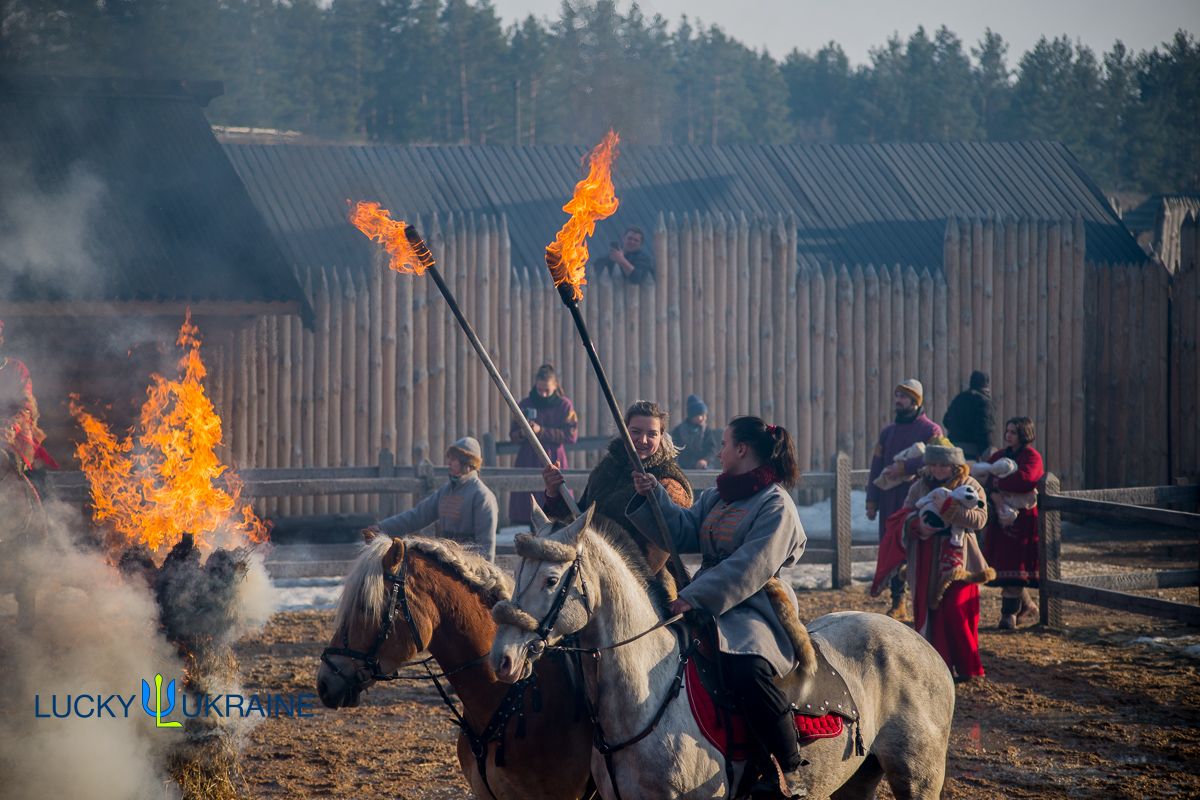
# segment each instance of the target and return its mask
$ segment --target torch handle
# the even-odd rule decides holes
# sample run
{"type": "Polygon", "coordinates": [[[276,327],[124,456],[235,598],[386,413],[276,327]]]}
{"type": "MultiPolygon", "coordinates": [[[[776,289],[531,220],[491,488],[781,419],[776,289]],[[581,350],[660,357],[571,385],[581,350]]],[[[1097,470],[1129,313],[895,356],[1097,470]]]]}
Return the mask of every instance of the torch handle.
{"type": "MultiPolygon", "coordinates": [[[[570,287],[560,287],[560,294],[564,303],[570,311],[594,371],[599,381],[604,396],[630,460],[639,473],[646,474],[645,467],[636,451],[622,413],[618,405],[602,363],[596,351],[585,321],[574,298],[569,295],[570,287]]],[[[661,537],[667,546],[672,563],[677,570],[681,588],[688,583],[688,575],[658,502],[652,498],[649,502],[661,537]]]]}
{"type": "MultiPolygon", "coordinates": [[[[506,383],[469,322],[465,317],[456,299],[449,288],[445,283],[435,265],[427,264],[427,271],[446,301],[457,321],[483,363],[493,382],[503,397],[522,430],[526,440],[532,447],[543,466],[551,466],[551,461],[540,441],[532,429],[506,383]]],[[[560,493],[573,515],[577,517],[580,513],[577,503],[564,486],[560,493]]]]}

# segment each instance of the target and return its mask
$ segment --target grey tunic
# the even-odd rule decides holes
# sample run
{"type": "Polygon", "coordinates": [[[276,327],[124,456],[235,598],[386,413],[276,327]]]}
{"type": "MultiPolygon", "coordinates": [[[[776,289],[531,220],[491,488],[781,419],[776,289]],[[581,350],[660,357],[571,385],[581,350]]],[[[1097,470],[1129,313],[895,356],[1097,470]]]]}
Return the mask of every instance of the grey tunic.
{"type": "Polygon", "coordinates": [[[392,536],[414,533],[437,522],[437,534],[475,547],[490,560],[494,561],[496,535],[498,523],[498,504],[493,493],[481,480],[476,470],[463,476],[457,483],[448,482],[409,510],[388,518],[379,523],[380,529],[392,536]]]}
{"type": "MultiPolygon", "coordinates": [[[[764,587],[768,579],[778,575],[782,568],[795,564],[803,554],[806,538],[792,498],[782,486],[775,484],[748,498],[728,504],[722,501],[716,489],[704,490],[690,509],[683,509],[672,503],[660,485],[653,496],[660,506],[679,552],[700,552],[704,563],[689,585],[678,593],[681,598],[716,617],[721,653],[757,655],[766,659],[779,676],[790,672],[794,664],[794,647],[773,609],[764,587]]],[[[652,542],[660,539],[652,508],[640,494],[627,507],[627,516],[652,542]]],[[[796,598],[787,581],[783,584],[795,608],[796,598]]]]}

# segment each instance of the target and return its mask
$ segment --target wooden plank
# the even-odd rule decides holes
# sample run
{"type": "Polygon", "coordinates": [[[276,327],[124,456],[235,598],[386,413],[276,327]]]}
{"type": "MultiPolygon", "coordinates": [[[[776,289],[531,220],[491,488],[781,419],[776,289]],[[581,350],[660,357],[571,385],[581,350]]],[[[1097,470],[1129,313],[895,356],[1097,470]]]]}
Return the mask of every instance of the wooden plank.
{"type": "Polygon", "coordinates": [[[1039,507],[1068,513],[1085,514],[1100,517],[1200,531],[1200,514],[1119,503],[1075,497],[1052,496],[1042,498],[1039,507]]]}
{"type": "Polygon", "coordinates": [[[834,370],[837,388],[835,453],[851,450],[853,432],[854,384],[853,341],[855,334],[853,327],[853,308],[854,297],[850,274],[844,264],[837,270],[836,299],[836,364],[834,370]]]}
{"type": "Polygon", "coordinates": [[[1061,283],[1061,228],[1056,222],[1047,230],[1047,281],[1046,320],[1047,374],[1044,423],[1038,424],[1038,429],[1043,435],[1040,439],[1046,443],[1046,459],[1059,471],[1068,469],[1068,463],[1063,450],[1063,421],[1061,411],[1061,384],[1059,378],[1063,371],[1059,343],[1061,331],[1060,311],[1062,302],[1061,283]]]}
{"type": "Polygon", "coordinates": [[[938,385],[934,372],[934,345],[933,281],[927,270],[922,269],[918,277],[918,351],[917,374],[924,383],[926,413],[933,419],[941,418],[945,411],[945,406],[937,406],[935,398],[938,385]]]}
{"type": "Polygon", "coordinates": [[[1058,580],[1049,580],[1046,588],[1056,601],[1067,600],[1132,613],[1159,618],[1172,619],[1189,625],[1200,626],[1200,606],[1175,602],[1117,591],[1073,584],[1069,582],[1058,580]]]}
{"type": "Polygon", "coordinates": [[[1088,576],[1074,576],[1070,578],[1069,583],[1081,586],[1119,591],[1146,590],[1169,588],[1186,588],[1200,585],[1200,570],[1191,569],[1189,570],[1149,571],[1088,576]]]}
{"type": "MultiPolygon", "coordinates": [[[[964,373],[962,363],[959,320],[960,316],[960,289],[961,267],[959,261],[959,223],[957,219],[951,218],[947,220],[943,244],[943,274],[945,279],[947,312],[945,336],[941,341],[945,353],[946,371],[949,381],[956,385],[964,373]]],[[[883,420],[877,413],[871,420],[869,429],[874,430],[883,420]]],[[[953,392],[948,385],[947,390],[953,392]]]]}
{"type": "Polygon", "coordinates": [[[1143,506],[1170,506],[1178,504],[1195,508],[1200,501],[1200,485],[1183,485],[1181,486],[1153,486],[1082,490],[1074,490],[1060,493],[1063,496],[1084,499],[1089,499],[1143,506]]]}
{"type": "Polygon", "coordinates": [[[831,501],[831,538],[834,556],[831,574],[832,589],[841,589],[850,586],[852,566],[851,543],[852,533],[851,529],[850,458],[845,452],[839,452],[833,459],[833,470],[835,478],[833,494],[831,501]]]}
{"type": "Polygon", "coordinates": [[[810,285],[811,315],[810,337],[811,345],[811,375],[810,386],[812,401],[812,459],[809,468],[827,463],[832,454],[827,448],[825,434],[827,428],[826,415],[826,407],[828,403],[828,394],[826,390],[825,364],[826,310],[826,288],[823,268],[812,268],[810,285]]]}
{"type": "Polygon", "coordinates": [[[825,405],[824,417],[825,425],[823,430],[825,459],[831,459],[838,449],[837,444],[839,405],[843,400],[839,393],[837,352],[839,311],[838,304],[838,270],[832,266],[826,271],[824,361],[825,405]]]}
{"type": "MultiPolygon", "coordinates": [[[[693,276],[683,274],[683,267],[679,226],[673,212],[668,215],[665,235],[666,241],[668,267],[665,280],[667,301],[666,328],[668,340],[666,357],[668,379],[664,399],[671,403],[682,403],[687,393],[683,375],[683,339],[682,314],[686,300],[683,296],[693,276]]],[[[687,411],[681,409],[680,420],[687,411]]],[[[718,413],[728,413],[727,408],[718,413]]]]}
{"type": "MultiPolygon", "coordinates": [[[[1087,380],[1086,337],[1088,319],[1087,312],[1087,266],[1085,262],[1085,234],[1083,221],[1077,214],[1073,222],[1072,271],[1073,275],[1071,313],[1072,346],[1071,353],[1073,382],[1070,387],[1071,420],[1069,449],[1072,454],[1071,466],[1075,486],[1086,485],[1086,458],[1085,413],[1087,380]]],[[[1151,354],[1166,343],[1157,337],[1150,342],[1151,354]]],[[[1162,437],[1147,439],[1153,444],[1161,441],[1162,437]]],[[[1163,374],[1161,386],[1165,388],[1166,380],[1163,374]]],[[[1151,415],[1158,419],[1160,415],[1151,415]]]]}
{"type": "MultiPolygon", "coordinates": [[[[785,397],[786,377],[786,351],[791,348],[791,341],[786,332],[786,306],[789,288],[789,274],[794,272],[795,259],[788,247],[788,236],[781,218],[777,217],[772,227],[771,244],[771,293],[769,299],[769,319],[771,327],[764,332],[766,347],[772,359],[769,365],[768,403],[764,408],[765,417],[794,431],[791,420],[791,397],[785,397]]],[[[861,313],[862,303],[858,302],[857,313],[861,313]]],[[[857,365],[860,370],[865,369],[864,364],[857,365]]]]}
{"type": "Polygon", "coordinates": [[[795,382],[791,383],[796,410],[796,443],[798,464],[802,471],[813,468],[814,439],[812,430],[813,410],[813,396],[811,346],[813,336],[811,328],[812,311],[810,295],[811,276],[807,266],[800,266],[796,276],[796,292],[790,312],[794,315],[795,336],[790,346],[794,348],[796,355],[795,382]]]}
{"type": "MultiPolygon", "coordinates": [[[[862,443],[864,458],[857,463],[863,464],[868,463],[873,450],[872,432],[878,429],[884,417],[881,408],[880,363],[881,295],[878,270],[868,264],[864,274],[864,290],[865,382],[861,392],[865,395],[866,415],[861,428],[857,431],[856,436],[862,443]]],[[[943,307],[942,324],[942,335],[945,342],[945,316],[943,307]]]]}
{"type": "Polygon", "coordinates": [[[1057,511],[1041,508],[1042,504],[1049,500],[1059,492],[1061,485],[1055,473],[1047,471],[1039,487],[1039,513],[1038,520],[1039,542],[1039,591],[1040,621],[1043,626],[1060,630],[1062,626],[1062,602],[1048,591],[1050,582],[1061,579],[1061,514],[1057,511]]]}
{"type": "Polygon", "coordinates": [[[975,332],[980,341],[980,357],[975,368],[991,373],[995,373],[994,343],[993,339],[994,327],[994,285],[996,224],[994,218],[990,217],[983,224],[983,249],[981,286],[981,312],[978,318],[979,324],[975,332]]]}
{"type": "Polygon", "coordinates": [[[867,395],[866,390],[868,366],[866,320],[866,279],[862,268],[856,264],[851,274],[853,320],[851,327],[852,388],[853,406],[850,426],[846,432],[846,451],[849,455],[852,463],[867,464],[867,439],[860,433],[868,428],[867,395]]]}

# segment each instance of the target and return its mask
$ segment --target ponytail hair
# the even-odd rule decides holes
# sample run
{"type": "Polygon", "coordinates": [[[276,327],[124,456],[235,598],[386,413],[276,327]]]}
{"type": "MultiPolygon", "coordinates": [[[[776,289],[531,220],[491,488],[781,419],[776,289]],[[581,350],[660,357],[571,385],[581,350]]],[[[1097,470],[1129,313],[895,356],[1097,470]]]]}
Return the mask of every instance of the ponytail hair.
{"type": "Polygon", "coordinates": [[[748,445],[762,463],[770,466],[777,476],[779,483],[788,488],[794,487],[799,479],[799,473],[793,440],[788,431],[781,426],[769,425],[761,418],[753,416],[739,416],[730,421],[728,425],[734,442],[748,445]]]}

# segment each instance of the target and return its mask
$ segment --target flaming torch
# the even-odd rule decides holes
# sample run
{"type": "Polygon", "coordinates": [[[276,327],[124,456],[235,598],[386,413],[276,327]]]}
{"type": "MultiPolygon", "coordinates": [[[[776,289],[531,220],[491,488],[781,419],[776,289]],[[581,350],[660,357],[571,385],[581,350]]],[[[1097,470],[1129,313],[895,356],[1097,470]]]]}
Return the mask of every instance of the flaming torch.
{"type": "MultiPolygon", "coordinates": [[[[596,222],[614,214],[619,204],[612,182],[611,168],[618,151],[619,136],[611,130],[588,155],[589,170],[587,176],[577,183],[572,198],[563,208],[570,216],[546,250],[545,259],[552,278],[564,304],[570,312],[631,463],[639,473],[645,474],[646,470],[635,449],[628,429],[579,307],[579,302],[583,297],[582,286],[586,284],[586,267],[589,257],[586,239],[594,233],[596,222]]],[[[650,503],[660,534],[667,547],[681,587],[687,583],[687,573],[658,503],[650,503]]]]}
{"type": "MultiPolygon", "coordinates": [[[[511,392],[469,321],[465,317],[455,297],[436,268],[436,261],[427,244],[413,227],[401,220],[392,219],[388,210],[381,208],[379,203],[359,201],[350,214],[350,222],[371,239],[381,244],[390,256],[389,268],[399,273],[429,274],[509,407],[523,434],[544,466],[549,466],[551,461],[511,392]]],[[[565,491],[563,495],[573,515],[578,516],[580,512],[575,500],[565,491]]]]}

